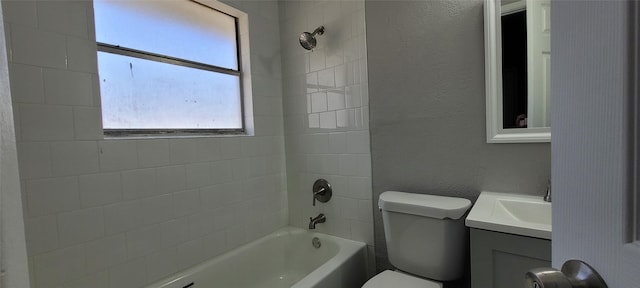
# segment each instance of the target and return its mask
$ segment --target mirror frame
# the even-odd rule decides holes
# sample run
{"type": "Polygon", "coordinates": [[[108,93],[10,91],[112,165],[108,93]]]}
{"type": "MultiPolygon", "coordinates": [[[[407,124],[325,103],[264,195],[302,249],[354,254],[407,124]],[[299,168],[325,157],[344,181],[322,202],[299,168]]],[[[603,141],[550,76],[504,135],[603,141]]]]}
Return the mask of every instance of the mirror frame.
{"type": "Polygon", "coordinates": [[[485,0],[484,10],[485,52],[486,115],[486,121],[487,143],[530,143],[551,142],[551,127],[517,128],[504,129],[503,123],[502,96],[502,52],[500,48],[502,46],[501,33],[500,17],[501,17],[499,0],[485,0]]]}

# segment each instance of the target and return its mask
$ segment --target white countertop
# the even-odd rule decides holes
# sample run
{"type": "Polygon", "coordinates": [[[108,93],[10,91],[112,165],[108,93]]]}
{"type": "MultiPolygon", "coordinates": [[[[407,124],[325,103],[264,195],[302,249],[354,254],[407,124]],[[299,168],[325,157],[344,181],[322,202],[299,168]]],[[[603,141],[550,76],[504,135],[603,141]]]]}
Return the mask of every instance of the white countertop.
{"type": "Polygon", "coordinates": [[[502,193],[483,191],[472,208],[465,221],[466,226],[481,229],[539,238],[547,239],[551,239],[551,233],[552,229],[551,220],[551,203],[543,201],[542,196],[536,196],[502,193]]]}

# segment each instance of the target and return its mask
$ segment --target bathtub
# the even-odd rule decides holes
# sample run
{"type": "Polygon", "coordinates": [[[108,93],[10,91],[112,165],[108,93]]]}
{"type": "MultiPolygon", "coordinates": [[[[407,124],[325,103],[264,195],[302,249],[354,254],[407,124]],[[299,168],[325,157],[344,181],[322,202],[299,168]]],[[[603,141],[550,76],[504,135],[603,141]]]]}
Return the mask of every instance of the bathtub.
{"type": "Polygon", "coordinates": [[[366,243],[353,241],[292,227],[285,227],[273,233],[188,269],[147,287],[148,288],[287,288],[352,288],[361,287],[367,279],[366,243]],[[321,246],[316,249],[312,244],[312,240],[315,236],[320,240],[321,246]]]}

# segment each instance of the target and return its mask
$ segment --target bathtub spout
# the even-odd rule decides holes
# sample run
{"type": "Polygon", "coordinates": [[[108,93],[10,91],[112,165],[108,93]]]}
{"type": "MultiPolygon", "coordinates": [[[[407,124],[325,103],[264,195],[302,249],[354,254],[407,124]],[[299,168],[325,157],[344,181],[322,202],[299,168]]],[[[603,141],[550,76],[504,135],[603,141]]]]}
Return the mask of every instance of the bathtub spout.
{"type": "Polygon", "coordinates": [[[315,229],[316,224],[321,223],[322,223],[326,222],[326,218],[324,214],[319,214],[318,216],[314,218],[310,217],[309,230],[315,229]]]}

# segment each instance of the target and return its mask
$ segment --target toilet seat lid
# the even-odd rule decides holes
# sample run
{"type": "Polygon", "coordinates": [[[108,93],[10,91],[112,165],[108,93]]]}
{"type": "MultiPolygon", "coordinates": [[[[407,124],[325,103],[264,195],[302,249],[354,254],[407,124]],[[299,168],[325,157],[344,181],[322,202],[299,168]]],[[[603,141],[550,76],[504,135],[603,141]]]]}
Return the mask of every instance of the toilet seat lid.
{"type": "Polygon", "coordinates": [[[389,270],[385,270],[372,278],[366,282],[362,288],[387,288],[391,287],[414,288],[441,288],[442,286],[438,283],[406,274],[394,271],[389,270]]]}

